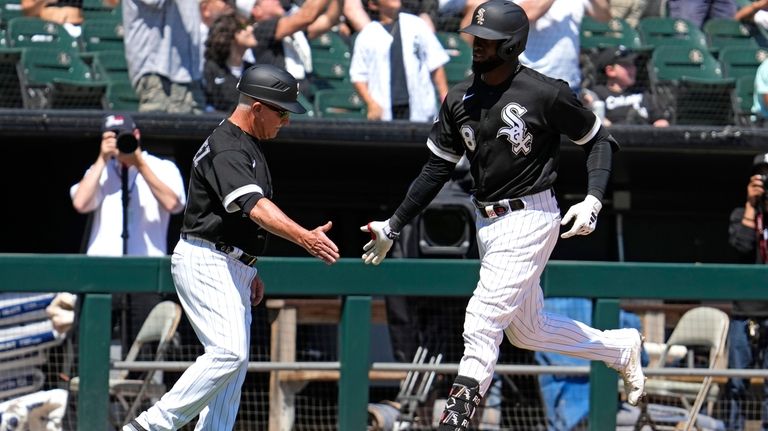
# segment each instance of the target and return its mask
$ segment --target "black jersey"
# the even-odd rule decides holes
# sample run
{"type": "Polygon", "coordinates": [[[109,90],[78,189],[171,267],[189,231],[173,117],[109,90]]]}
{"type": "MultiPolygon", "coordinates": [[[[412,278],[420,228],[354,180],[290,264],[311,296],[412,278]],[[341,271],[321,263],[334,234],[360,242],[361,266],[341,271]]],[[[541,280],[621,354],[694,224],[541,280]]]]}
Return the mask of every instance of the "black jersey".
{"type": "Polygon", "coordinates": [[[441,108],[438,118],[432,128],[427,145],[436,156],[455,163],[466,153],[475,185],[474,194],[481,201],[493,201],[537,193],[551,187],[556,180],[560,148],[560,135],[564,134],[577,144],[586,144],[596,135],[601,124],[592,112],[583,107],[565,81],[553,79],[521,65],[515,74],[499,85],[490,86],[477,77],[456,85],[450,90],[441,108]]]}
{"type": "Polygon", "coordinates": [[[259,141],[246,133],[226,119],[212,133],[194,156],[189,185],[188,199],[181,232],[197,236],[213,242],[221,242],[238,247],[250,254],[259,255],[263,250],[266,232],[249,218],[249,212],[260,198],[272,196],[271,177],[259,141]]]}

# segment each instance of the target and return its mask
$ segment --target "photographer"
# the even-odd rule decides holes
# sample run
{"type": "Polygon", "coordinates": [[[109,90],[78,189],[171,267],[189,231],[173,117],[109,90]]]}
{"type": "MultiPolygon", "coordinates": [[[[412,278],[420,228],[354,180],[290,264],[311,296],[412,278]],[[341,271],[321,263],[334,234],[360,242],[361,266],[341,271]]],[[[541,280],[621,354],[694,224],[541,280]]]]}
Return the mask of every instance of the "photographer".
{"type": "MultiPolygon", "coordinates": [[[[140,132],[129,115],[106,115],[103,120],[99,155],[79,182],[71,187],[70,194],[74,209],[82,214],[90,214],[90,230],[86,253],[92,256],[164,256],[167,252],[167,231],[171,214],[181,213],[186,201],[182,177],[174,162],[158,158],[142,150],[140,132]],[[123,190],[127,191],[124,201],[123,190]]],[[[130,342],[151,308],[162,299],[158,296],[151,298],[147,295],[135,295],[115,300],[125,311],[130,310],[132,323],[123,324],[123,344],[130,342]]]]}
{"type": "MultiPolygon", "coordinates": [[[[767,205],[765,185],[768,168],[768,154],[762,154],[755,157],[751,174],[747,188],[747,199],[744,206],[736,208],[731,212],[729,230],[729,243],[739,252],[742,263],[753,263],[764,264],[768,261],[766,239],[768,232],[766,228],[766,211],[767,205]]],[[[728,337],[728,364],[730,368],[739,369],[754,367],[764,369],[768,368],[768,338],[765,333],[768,326],[768,303],[755,301],[734,301],[728,337]]],[[[744,429],[745,414],[743,410],[743,401],[749,399],[750,379],[732,378],[727,383],[725,396],[728,402],[728,413],[726,420],[726,429],[739,431],[744,429]]],[[[763,393],[761,409],[762,425],[761,429],[768,430],[768,385],[763,385],[763,393]]]]}

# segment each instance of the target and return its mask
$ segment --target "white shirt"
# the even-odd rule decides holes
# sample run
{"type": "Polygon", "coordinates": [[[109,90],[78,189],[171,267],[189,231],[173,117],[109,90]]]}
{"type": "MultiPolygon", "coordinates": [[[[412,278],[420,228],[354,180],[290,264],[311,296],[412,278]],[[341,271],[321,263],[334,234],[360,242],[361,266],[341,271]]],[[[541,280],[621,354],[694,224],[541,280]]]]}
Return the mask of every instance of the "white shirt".
{"type": "MultiPolygon", "coordinates": [[[[431,78],[431,73],[449,61],[449,57],[440,43],[422,19],[411,14],[399,13],[400,31],[403,49],[403,61],[405,69],[409,98],[410,121],[431,122],[437,113],[437,103],[435,91],[431,78]]],[[[382,120],[392,120],[390,85],[390,48],[394,38],[377,20],[364,27],[356,39],[350,67],[350,77],[352,82],[366,82],[371,96],[383,108],[382,120]]]]}
{"type": "MultiPolygon", "coordinates": [[[[581,85],[581,77],[579,65],[579,54],[580,50],[579,31],[581,22],[587,7],[589,7],[588,0],[555,0],[549,10],[530,27],[527,46],[520,58],[522,64],[550,77],[565,80],[573,90],[581,85]]],[[[514,0],[516,4],[522,0],[514,0]]]]}
{"type": "MultiPolygon", "coordinates": [[[[164,256],[167,251],[167,235],[170,213],[163,208],[154,196],[149,186],[135,167],[130,167],[128,173],[128,187],[130,191],[130,197],[128,209],[128,255],[141,256],[164,256]]],[[[119,162],[113,158],[105,167],[99,180],[100,186],[90,206],[96,205],[86,254],[94,256],[122,256],[122,211],[121,170],[119,162]]],[[[177,212],[181,212],[186,202],[182,177],[176,165],[171,161],[163,160],[144,152],[143,157],[157,177],[177,195],[181,204],[177,212]]],[[[70,194],[73,198],[80,183],[71,186],[70,194]]]]}

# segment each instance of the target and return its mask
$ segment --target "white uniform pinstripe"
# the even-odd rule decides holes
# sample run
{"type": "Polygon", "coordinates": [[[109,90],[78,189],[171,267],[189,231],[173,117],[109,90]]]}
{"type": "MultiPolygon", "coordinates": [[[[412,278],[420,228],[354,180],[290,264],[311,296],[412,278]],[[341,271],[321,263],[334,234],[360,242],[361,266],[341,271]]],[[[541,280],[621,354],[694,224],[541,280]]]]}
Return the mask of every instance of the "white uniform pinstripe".
{"type": "Polygon", "coordinates": [[[480,384],[480,394],[484,394],[490,383],[504,332],[513,344],[524,349],[556,352],[591,360],[599,360],[614,368],[627,365],[633,340],[620,333],[601,331],[566,317],[543,312],[543,294],[539,283],[542,272],[556,243],[559,232],[561,216],[556,200],[551,190],[522,197],[526,208],[492,219],[477,216],[477,239],[482,264],[479,281],[467,308],[464,326],[465,351],[459,367],[459,374],[476,379],[480,384]]]}
{"type": "Polygon", "coordinates": [[[181,304],[205,350],[192,366],[187,369],[169,392],[164,395],[157,403],[138,417],[137,422],[149,431],[176,430],[200,414],[195,430],[231,430],[235,422],[239,406],[241,387],[246,374],[249,352],[251,316],[250,285],[257,272],[255,268],[247,266],[223,253],[215,250],[210,242],[198,238],[180,239],[172,257],[172,275],[181,304]]]}

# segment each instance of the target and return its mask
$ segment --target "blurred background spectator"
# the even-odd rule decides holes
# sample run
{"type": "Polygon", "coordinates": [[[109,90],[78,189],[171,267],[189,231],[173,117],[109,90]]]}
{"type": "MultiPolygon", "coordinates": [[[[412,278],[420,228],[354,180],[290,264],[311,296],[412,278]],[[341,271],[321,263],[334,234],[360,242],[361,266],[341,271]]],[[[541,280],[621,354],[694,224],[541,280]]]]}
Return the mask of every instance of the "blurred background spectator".
{"type": "Polygon", "coordinates": [[[687,20],[701,28],[706,21],[712,18],[732,18],[738,9],[735,0],[668,0],[668,6],[669,16],[675,18],[682,18],[687,20]]]}
{"type": "Polygon", "coordinates": [[[308,41],[326,32],[338,23],[341,12],[340,0],[306,0],[301,7],[294,5],[287,12],[279,0],[237,0],[237,12],[255,23],[253,30],[258,44],[252,50],[256,64],[272,64],[285,69],[301,82],[300,90],[306,95],[310,87],[306,81],[312,70],[311,50],[308,41]]]}
{"type": "Polygon", "coordinates": [[[182,114],[203,112],[204,96],[201,84],[200,9],[195,0],[122,0],[125,52],[131,81],[139,98],[139,112],[164,112],[182,114]]]}
{"type": "Polygon", "coordinates": [[[83,21],[83,0],[21,0],[21,9],[24,16],[37,17],[43,20],[52,22],[63,25],[67,32],[74,37],[79,37],[81,34],[81,25],[83,21]]]}
{"type": "Polygon", "coordinates": [[[513,0],[524,9],[529,18],[530,24],[529,39],[525,50],[519,58],[522,64],[553,78],[565,80],[573,91],[578,93],[581,86],[581,74],[579,66],[579,56],[580,48],[579,29],[585,12],[597,21],[604,22],[611,18],[608,0],[513,0]]]}
{"type": "Polygon", "coordinates": [[[752,112],[758,115],[763,119],[768,118],[768,59],[762,62],[758,68],[755,76],[752,112]]]}
{"type": "Polygon", "coordinates": [[[639,21],[645,13],[648,5],[648,0],[610,0],[610,11],[611,17],[624,20],[633,27],[637,27],[639,21]]]}
{"type": "Polygon", "coordinates": [[[253,30],[253,26],[249,24],[241,17],[229,13],[218,18],[211,27],[209,36],[206,42],[204,74],[203,72],[206,98],[206,111],[213,110],[228,113],[238,104],[239,93],[236,87],[243,70],[252,65],[243,61],[245,51],[256,46],[256,41],[253,30]]]}
{"type": "Polygon", "coordinates": [[[408,119],[412,121],[431,122],[437,113],[436,87],[440,102],[444,99],[448,89],[443,65],[448,62],[449,58],[442,46],[425,22],[414,15],[400,12],[401,0],[369,0],[369,7],[373,13],[374,21],[365,27],[356,38],[350,68],[350,78],[356,90],[367,106],[367,119],[372,120],[408,119]]]}
{"type": "Polygon", "coordinates": [[[223,15],[233,13],[235,9],[234,0],[199,0],[201,22],[200,25],[200,43],[201,51],[200,55],[202,71],[205,63],[205,53],[206,41],[209,35],[210,29],[216,19],[223,15]]]}
{"type": "Polygon", "coordinates": [[[637,54],[622,47],[603,49],[598,58],[598,68],[602,76],[601,83],[591,89],[596,98],[590,105],[594,110],[595,102],[602,102],[602,117],[603,125],[608,126],[615,124],[651,124],[657,127],[665,127],[670,125],[666,113],[659,107],[650,91],[638,85],[636,81],[637,65],[637,54]]]}

